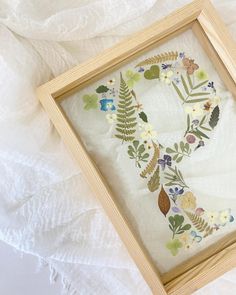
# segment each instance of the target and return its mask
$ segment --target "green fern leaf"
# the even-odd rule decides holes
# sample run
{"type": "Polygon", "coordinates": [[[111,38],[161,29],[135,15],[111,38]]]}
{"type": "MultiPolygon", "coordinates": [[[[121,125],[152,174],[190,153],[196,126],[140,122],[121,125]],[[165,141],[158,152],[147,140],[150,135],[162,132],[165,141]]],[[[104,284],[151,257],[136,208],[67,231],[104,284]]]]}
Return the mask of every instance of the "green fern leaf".
{"type": "Polygon", "coordinates": [[[117,118],[116,131],[119,133],[114,136],[124,141],[132,141],[134,140],[134,136],[130,136],[132,135],[136,132],[136,128],[137,122],[135,114],[135,109],[133,103],[133,97],[124,79],[123,78],[121,72],[120,75],[120,83],[119,100],[117,110],[117,118]]]}

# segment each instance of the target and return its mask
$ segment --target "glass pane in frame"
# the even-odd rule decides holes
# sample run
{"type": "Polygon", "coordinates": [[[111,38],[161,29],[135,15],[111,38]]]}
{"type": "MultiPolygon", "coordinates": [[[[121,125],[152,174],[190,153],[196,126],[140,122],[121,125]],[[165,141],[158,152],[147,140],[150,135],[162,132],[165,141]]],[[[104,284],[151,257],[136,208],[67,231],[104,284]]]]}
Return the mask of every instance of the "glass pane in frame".
{"type": "Polygon", "coordinates": [[[190,258],[229,233],[235,230],[236,202],[234,198],[235,160],[233,143],[236,139],[232,131],[236,125],[235,112],[235,103],[232,96],[226,89],[213,65],[190,29],[177,37],[147,52],[136,59],[63,100],[61,106],[69,120],[83,142],[87,150],[112,189],[117,201],[136,234],[142,242],[161,273],[165,273],[182,262],[190,258]]]}

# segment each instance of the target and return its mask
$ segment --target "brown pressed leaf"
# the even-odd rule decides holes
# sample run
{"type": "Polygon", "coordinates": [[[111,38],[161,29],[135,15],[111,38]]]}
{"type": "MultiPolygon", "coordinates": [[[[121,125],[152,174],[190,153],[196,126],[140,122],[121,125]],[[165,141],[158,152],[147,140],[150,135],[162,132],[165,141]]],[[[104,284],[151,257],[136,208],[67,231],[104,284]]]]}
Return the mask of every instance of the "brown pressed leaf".
{"type": "Polygon", "coordinates": [[[160,183],[160,178],[159,169],[160,171],[159,165],[148,182],[147,186],[148,186],[149,191],[153,192],[159,189],[160,183]]]}
{"type": "Polygon", "coordinates": [[[170,209],[170,200],[162,185],[162,187],[158,197],[158,205],[160,210],[164,215],[165,216],[166,216],[170,209]]]}
{"type": "Polygon", "coordinates": [[[136,65],[136,67],[147,65],[156,64],[161,62],[170,61],[176,60],[178,57],[178,52],[177,52],[169,51],[171,52],[166,52],[152,57],[144,60],[136,65]]]}
{"type": "Polygon", "coordinates": [[[140,175],[142,178],[146,178],[147,174],[151,175],[154,170],[156,166],[159,156],[159,147],[156,143],[152,142],[154,150],[154,153],[152,158],[149,163],[148,163],[146,167],[140,174],[140,175]]]}

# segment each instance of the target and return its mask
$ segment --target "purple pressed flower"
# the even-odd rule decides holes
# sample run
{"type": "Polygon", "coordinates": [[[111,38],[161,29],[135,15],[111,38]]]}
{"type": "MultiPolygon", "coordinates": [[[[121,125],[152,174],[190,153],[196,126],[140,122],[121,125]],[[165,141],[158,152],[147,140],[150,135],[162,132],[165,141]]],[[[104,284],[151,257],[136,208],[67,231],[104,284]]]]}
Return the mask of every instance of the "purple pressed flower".
{"type": "Polygon", "coordinates": [[[190,134],[186,136],[186,139],[189,144],[191,144],[195,143],[196,139],[196,137],[194,135],[190,134]]]}
{"type": "Polygon", "coordinates": [[[172,159],[171,156],[167,155],[164,155],[163,159],[159,159],[158,162],[158,164],[160,164],[163,170],[165,169],[166,165],[169,166],[171,166],[172,163],[171,162],[172,159]]]}
{"type": "Polygon", "coordinates": [[[205,145],[204,141],[201,140],[201,142],[200,140],[196,148],[194,149],[197,150],[199,148],[204,146],[205,145]]]}
{"type": "Polygon", "coordinates": [[[181,59],[185,58],[185,54],[186,53],[182,52],[180,54],[179,52],[179,56],[181,59]]]}
{"type": "Polygon", "coordinates": [[[172,207],[172,211],[175,213],[181,212],[179,211],[181,210],[177,207],[172,207]]]}

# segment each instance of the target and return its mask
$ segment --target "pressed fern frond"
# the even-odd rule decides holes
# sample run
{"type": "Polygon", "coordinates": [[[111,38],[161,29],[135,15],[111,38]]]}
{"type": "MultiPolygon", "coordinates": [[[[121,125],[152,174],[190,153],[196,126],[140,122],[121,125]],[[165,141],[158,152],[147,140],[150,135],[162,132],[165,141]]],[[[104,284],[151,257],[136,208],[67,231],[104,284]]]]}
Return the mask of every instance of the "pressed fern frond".
{"type": "Polygon", "coordinates": [[[142,178],[146,178],[147,174],[149,174],[150,175],[154,170],[156,166],[159,156],[159,148],[157,144],[153,142],[152,142],[154,150],[154,153],[152,158],[148,164],[147,164],[146,168],[142,171],[140,175],[142,178]]]}
{"type": "Polygon", "coordinates": [[[186,214],[191,221],[194,226],[198,231],[203,233],[204,234],[203,236],[204,238],[212,234],[214,229],[214,228],[209,225],[203,218],[193,213],[186,211],[185,212],[186,214]]]}
{"type": "Polygon", "coordinates": [[[132,141],[136,138],[132,135],[136,132],[136,128],[137,123],[135,113],[135,109],[132,103],[133,98],[129,89],[126,83],[123,78],[121,72],[120,75],[120,83],[119,100],[117,110],[117,118],[116,131],[119,133],[114,136],[124,141],[132,141]]]}
{"type": "Polygon", "coordinates": [[[169,51],[171,52],[167,52],[151,57],[152,58],[148,58],[141,62],[136,65],[136,67],[147,65],[155,64],[167,61],[172,61],[177,59],[178,57],[178,52],[177,52],[169,51]]]}

